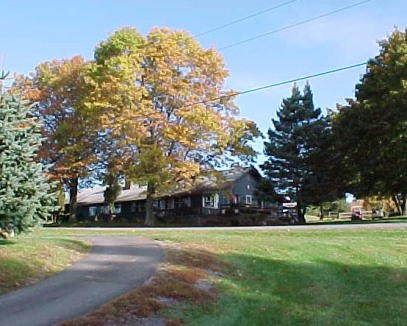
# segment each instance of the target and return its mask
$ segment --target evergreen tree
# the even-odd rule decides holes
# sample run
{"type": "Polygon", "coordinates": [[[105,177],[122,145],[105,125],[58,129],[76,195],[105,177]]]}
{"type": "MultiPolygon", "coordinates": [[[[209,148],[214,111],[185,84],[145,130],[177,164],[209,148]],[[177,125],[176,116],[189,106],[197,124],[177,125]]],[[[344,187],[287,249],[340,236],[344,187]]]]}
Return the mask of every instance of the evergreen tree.
{"type": "Polygon", "coordinates": [[[275,190],[280,194],[288,196],[297,203],[297,223],[305,223],[304,217],[307,205],[323,201],[325,199],[318,186],[323,176],[323,144],[327,147],[328,138],[325,136],[328,131],[328,124],[326,119],[321,116],[321,110],[314,107],[312,91],[307,82],[302,95],[297,86],[293,87],[291,96],[283,100],[281,108],[277,112],[278,119],[272,119],[274,128],[268,131],[269,142],[265,142],[265,153],[269,159],[261,166],[274,185],[275,190]]]}
{"type": "Polygon", "coordinates": [[[35,161],[36,153],[41,143],[40,125],[38,121],[31,116],[31,108],[27,103],[20,100],[15,96],[8,94],[0,94],[0,101],[0,225],[0,235],[4,237],[11,232],[20,233],[47,220],[54,209],[54,195],[50,191],[51,185],[45,180],[43,166],[35,161]]]}

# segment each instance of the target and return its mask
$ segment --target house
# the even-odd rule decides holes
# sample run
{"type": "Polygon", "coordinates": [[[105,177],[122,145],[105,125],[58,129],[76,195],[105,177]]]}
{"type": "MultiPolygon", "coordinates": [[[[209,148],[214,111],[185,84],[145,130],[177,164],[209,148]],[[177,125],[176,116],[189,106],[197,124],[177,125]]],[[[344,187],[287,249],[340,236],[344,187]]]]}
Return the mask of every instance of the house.
{"type": "MultiPolygon", "coordinates": [[[[214,215],[221,214],[226,208],[243,206],[250,207],[259,205],[255,195],[255,190],[262,177],[258,171],[253,167],[243,167],[235,166],[234,168],[220,172],[215,176],[200,178],[191,185],[175,190],[170,194],[166,194],[157,199],[154,204],[156,213],[158,217],[214,215]]],[[[115,203],[115,214],[117,219],[125,219],[130,220],[145,219],[146,186],[131,185],[128,189],[123,189],[115,203]]],[[[78,206],[77,214],[78,220],[94,220],[96,216],[99,216],[107,212],[107,207],[104,202],[104,194],[105,187],[96,187],[91,189],[86,189],[79,192],[77,200],[78,206]]]]}

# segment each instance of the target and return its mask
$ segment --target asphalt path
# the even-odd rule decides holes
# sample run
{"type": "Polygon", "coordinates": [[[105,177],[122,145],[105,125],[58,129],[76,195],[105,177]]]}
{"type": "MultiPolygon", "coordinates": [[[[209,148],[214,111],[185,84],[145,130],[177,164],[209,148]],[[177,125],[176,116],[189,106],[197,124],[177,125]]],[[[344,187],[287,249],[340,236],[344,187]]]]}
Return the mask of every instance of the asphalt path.
{"type": "Polygon", "coordinates": [[[136,237],[108,236],[83,237],[93,245],[89,254],[62,272],[38,284],[11,292],[0,297],[0,325],[9,326],[37,326],[53,325],[61,321],[83,315],[90,311],[120,295],[130,291],[146,282],[154,273],[163,256],[161,249],[156,243],[150,240],[136,237]]]}

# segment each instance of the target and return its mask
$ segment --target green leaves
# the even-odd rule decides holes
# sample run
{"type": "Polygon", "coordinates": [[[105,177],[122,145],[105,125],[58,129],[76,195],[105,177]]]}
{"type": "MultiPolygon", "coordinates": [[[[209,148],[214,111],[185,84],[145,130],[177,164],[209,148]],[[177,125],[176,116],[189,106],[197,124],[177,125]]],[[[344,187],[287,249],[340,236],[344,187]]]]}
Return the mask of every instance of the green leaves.
{"type": "Polygon", "coordinates": [[[334,121],[334,131],[337,139],[338,149],[341,153],[346,167],[350,190],[359,196],[369,196],[373,195],[392,196],[400,193],[404,199],[407,195],[407,90],[405,86],[407,78],[407,31],[395,30],[389,38],[380,42],[381,49],[379,54],[368,62],[367,71],[356,86],[356,101],[349,101],[349,105],[341,108],[334,121]]]}

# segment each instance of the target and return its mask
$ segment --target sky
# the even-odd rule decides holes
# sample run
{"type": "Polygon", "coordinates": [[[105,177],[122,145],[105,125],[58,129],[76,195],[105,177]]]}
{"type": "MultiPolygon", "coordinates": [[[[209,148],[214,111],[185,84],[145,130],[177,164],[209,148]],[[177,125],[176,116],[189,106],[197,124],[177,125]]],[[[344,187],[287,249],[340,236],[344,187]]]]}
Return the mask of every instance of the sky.
{"type": "MultiPolygon", "coordinates": [[[[132,26],[145,35],[154,27],[167,27],[186,31],[194,36],[258,12],[274,7],[279,7],[233,25],[196,37],[204,48],[214,47],[222,55],[230,75],[224,88],[243,91],[367,61],[379,53],[377,41],[385,38],[397,27],[401,29],[407,28],[407,0],[371,0],[342,11],[289,28],[284,28],[357,3],[363,0],[254,0],[250,1],[236,0],[152,0],[148,1],[124,0],[47,0],[0,0],[1,17],[0,52],[5,58],[6,71],[28,74],[41,62],[81,55],[87,59],[92,59],[95,46],[107,38],[109,34],[124,26],[132,26]],[[225,48],[229,45],[280,29],[284,29],[256,40],[225,48]]],[[[314,95],[315,107],[334,109],[338,103],[344,105],[345,99],[354,97],[355,85],[366,70],[364,66],[308,80],[314,95]]],[[[293,83],[240,96],[236,100],[242,116],[257,123],[261,131],[266,134],[283,98],[290,96],[293,83]]],[[[263,140],[258,140],[254,146],[260,153],[263,149],[263,140]]],[[[302,88],[306,82],[302,81],[297,83],[302,88]]],[[[263,162],[264,156],[260,155],[258,162],[263,162]]]]}

